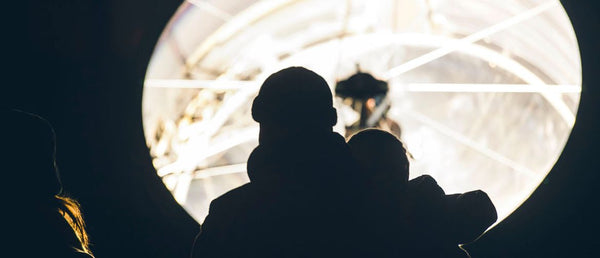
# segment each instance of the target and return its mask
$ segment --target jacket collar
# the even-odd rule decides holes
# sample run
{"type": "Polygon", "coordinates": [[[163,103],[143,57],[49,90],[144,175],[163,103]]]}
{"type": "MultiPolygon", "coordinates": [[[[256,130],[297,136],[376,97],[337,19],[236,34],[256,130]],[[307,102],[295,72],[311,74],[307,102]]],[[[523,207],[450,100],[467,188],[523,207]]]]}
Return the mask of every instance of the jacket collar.
{"type": "Polygon", "coordinates": [[[348,173],[353,167],[354,161],[351,156],[349,149],[343,137],[337,133],[333,132],[329,132],[321,135],[302,135],[293,138],[287,139],[271,144],[261,144],[254,149],[250,155],[247,165],[248,176],[252,182],[256,183],[273,182],[286,182],[290,181],[295,183],[312,184],[322,181],[334,180],[343,173],[348,173]]]}

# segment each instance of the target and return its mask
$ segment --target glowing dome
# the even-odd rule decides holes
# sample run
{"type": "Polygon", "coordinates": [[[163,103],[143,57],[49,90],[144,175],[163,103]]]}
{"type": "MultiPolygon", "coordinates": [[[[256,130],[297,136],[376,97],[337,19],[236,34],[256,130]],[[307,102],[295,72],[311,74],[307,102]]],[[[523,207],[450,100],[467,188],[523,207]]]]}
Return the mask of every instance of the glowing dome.
{"type": "MultiPolygon", "coordinates": [[[[574,124],[581,91],[581,65],[575,34],[565,11],[557,0],[424,0],[330,1],[308,0],[252,1],[215,1],[189,0],[183,3],[166,28],[157,44],[147,72],[143,100],[143,113],[145,136],[158,174],[179,203],[200,223],[206,215],[210,201],[223,193],[248,181],[245,171],[245,163],[251,150],[257,145],[258,127],[249,114],[251,102],[264,78],[279,69],[293,65],[304,66],[322,75],[332,86],[355,73],[357,66],[389,84],[387,117],[401,126],[403,140],[414,157],[411,167],[411,178],[425,173],[433,176],[447,193],[481,189],[487,192],[496,206],[500,221],[517,208],[540,184],[559,157],[574,124]]],[[[339,121],[334,130],[344,134],[347,126],[355,122],[359,115],[340,98],[336,98],[339,121]]]]}

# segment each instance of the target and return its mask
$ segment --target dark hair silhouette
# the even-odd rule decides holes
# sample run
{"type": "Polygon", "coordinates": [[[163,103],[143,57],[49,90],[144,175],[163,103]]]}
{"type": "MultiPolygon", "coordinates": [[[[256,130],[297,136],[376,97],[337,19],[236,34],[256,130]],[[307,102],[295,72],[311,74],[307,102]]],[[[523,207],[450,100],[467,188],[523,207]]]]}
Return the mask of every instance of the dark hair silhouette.
{"type": "Polygon", "coordinates": [[[404,185],[408,182],[409,174],[409,162],[406,149],[401,141],[395,135],[379,129],[365,129],[351,136],[347,142],[355,158],[367,173],[367,176],[379,182],[389,182],[398,185],[404,185]]]}
{"type": "Polygon", "coordinates": [[[3,135],[6,139],[3,146],[10,152],[6,157],[5,163],[8,173],[7,182],[13,182],[2,189],[5,195],[19,193],[22,198],[11,200],[9,204],[18,209],[19,213],[12,218],[22,222],[18,223],[14,221],[15,225],[8,225],[9,231],[14,232],[15,241],[28,241],[18,238],[21,236],[40,237],[37,244],[42,247],[41,250],[26,250],[32,252],[40,252],[47,257],[88,255],[92,256],[89,246],[89,240],[79,203],[74,199],[67,196],[63,191],[55,159],[55,134],[53,128],[45,119],[33,114],[17,110],[2,110],[1,116],[4,123],[2,127],[3,135]]]}

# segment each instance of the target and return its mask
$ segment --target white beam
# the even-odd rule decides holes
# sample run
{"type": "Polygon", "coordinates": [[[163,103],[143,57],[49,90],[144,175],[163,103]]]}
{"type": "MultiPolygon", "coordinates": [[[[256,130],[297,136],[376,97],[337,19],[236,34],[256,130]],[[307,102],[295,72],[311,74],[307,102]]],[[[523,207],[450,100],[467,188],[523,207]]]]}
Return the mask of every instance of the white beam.
{"type": "Polygon", "coordinates": [[[459,40],[448,44],[404,63],[389,70],[384,77],[387,80],[391,79],[446,55],[494,34],[533,17],[549,9],[558,5],[559,1],[546,2],[548,3],[541,4],[536,7],[523,12],[491,26],[474,33],[459,40]]]}
{"type": "Polygon", "coordinates": [[[482,84],[474,83],[473,84],[467,83],[409,83],[402,85],[403,84],[398,85],[402,90],[410,92],[453,92],[476,93],[488,92],[491,93],[581,93],[581,87],[577,85],[549,85],[543,84],[539,85],[525,84],[497,84],[489,83],[491,84],[480,83],[482,84]]]}
{"type": "Polygon", "coordinates": [[[215,167],[208,168],[194,171],[193,174],[193,178],[196,179],[203,179],[212,177],[217,176],[226,175],[230,174],[245,173],[247,169],[247,163],[239,163],[241,164],[236,164],[223,166],[215,167]]]}
{"type": "Polygon", "coordinates": [[[473,149],[487,157],[511,168],[517,172],[524,174],[526,176],[536,180],[540,180],[541,175],[536,174],[536,173],[528,168],[517,163],[499,153],[492,150],[486,146],[473,140],[462,134],[420,113],[413,110],[400,110],[405,114],[410,117],[449,137],[464,145],[473,149]]]}

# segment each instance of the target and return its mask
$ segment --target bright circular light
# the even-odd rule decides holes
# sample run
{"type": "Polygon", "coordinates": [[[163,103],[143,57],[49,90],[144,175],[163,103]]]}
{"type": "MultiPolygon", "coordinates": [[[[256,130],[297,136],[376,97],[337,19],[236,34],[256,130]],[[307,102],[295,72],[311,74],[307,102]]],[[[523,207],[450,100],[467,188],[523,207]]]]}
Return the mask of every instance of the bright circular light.
{"type": "MultiPolygon", "coordinates": [[[[386,116],[401,126],[403,140],[414,157],[411,166],[411,177],[430,173],[448,194],[480,189],[488,193],[497,208],[500,221],[517,208],[541,183],[560,155],[574,124],[581,91],[581,65],[575,34],[565,11],[557,0],[465,0],[461,1],[437,0],[320,1],[316,0],[246,1],[215,1],[189,0],[183,3],[166,28],[157,45],[148,68],[143,97],[143,113],[145,136],[158,174],[179,203],[200,223],[206,215],[210,201],[223,193],[248,181],[245,164],[251,150],[257,145],[258,125],[250,117],[251,102],[264,78],[279,69],[293,65],[304,66],[322,75],[332,86],[360,69],[388,82],[390,87],[388,98],[390,106],[386,116]]],[[[336,97],[339,121],[334,130],[344,134],[346,126],[357,120],[357,112],[336,97]]]]}

